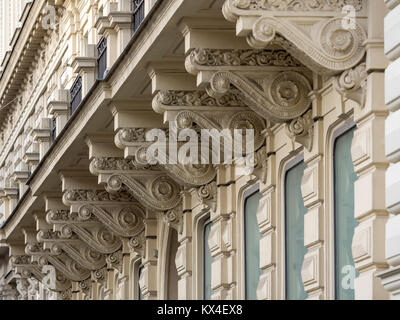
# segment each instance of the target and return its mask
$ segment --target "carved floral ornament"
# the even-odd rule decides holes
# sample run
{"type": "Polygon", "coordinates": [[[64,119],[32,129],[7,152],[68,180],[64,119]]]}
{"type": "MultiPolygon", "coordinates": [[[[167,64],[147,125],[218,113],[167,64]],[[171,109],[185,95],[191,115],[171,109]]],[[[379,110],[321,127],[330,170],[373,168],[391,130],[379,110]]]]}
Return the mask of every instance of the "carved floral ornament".
{"type": "Polygon", "coordinates": [[[343,20],[342,7],[351,6],[357,11],[362,10],[364,1],[360,0],[226,0],[223,8],[223,12],[227,20],[235,22],[240,18],[253,20],[255,15],[259,17],[255,22],[251,22],[249,30],[246,29],[248,42],[254,49],[261,49],[273,45],[277,45],[284,49],[309,68],[319,73],[334,74],[353,67],[361,61],[365,54],[363,44],[367,37],[364,29],[355,21],[351,28],[343,28],[343,20]],[[303,26],[289,16],[292,11],[308,13],[318,16],[318,12],[321,12],[318,22],[314,22],[309,28],[302,30],[303,26]],[[330,18],[326,16],[325,12],[331,12],[330,18]],[[285,18],[285,10],[288,13],[285,18]]]}
{"type": "Polygon", "coordinates": [[[234,8],[246,10],[254,10],[277,11],[337,11],[341,10],[344,6],[349,5],[353,6],[357,11],[361,10],[363,7],[363,0],[227,0],[224,5],[227,10],[234,8]]]}

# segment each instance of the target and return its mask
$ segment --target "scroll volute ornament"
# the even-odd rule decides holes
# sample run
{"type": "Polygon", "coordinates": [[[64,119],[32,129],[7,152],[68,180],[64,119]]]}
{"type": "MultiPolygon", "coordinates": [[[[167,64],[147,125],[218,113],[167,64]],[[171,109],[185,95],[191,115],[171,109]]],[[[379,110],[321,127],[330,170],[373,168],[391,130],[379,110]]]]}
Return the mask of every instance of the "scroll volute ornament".
{"type": "Polygon", "coordinates": [[[362,109],[365,105],[366,100],[367,78],[366,63],[363,63],[354,68],[344,71],[341,75],[336,78],[335,83],[336,90],[345,98],[352,100],[358,103],[362,109]]]}
{"type": "Polygon", "coordinates": [[[210,85],[207,91],[210,96],[217,96],[225,94],[230,90],[232,86],[240,90],[242,99],[252,110],[265,119],[274,122],[285,122],[296,118],[302,115],[309,109],[311,102],[309,95],[311,91],[311,86],[309,80],[304,76],[297,72],[289,71],[281,72],[272,77],[268,76],[259,84],[235,72],[223,71],[215,73],[210,81],[210,85]]]}
{"type": "Polygon", "coordinates": [[[241,20],[238,26],[240,34],[247,35],[248,42],[253,48],[260,49],[272,45],[278,45],[289,52],[306,66],[321,74],[334,74],[353,67],[363,59],[365,52],[363,44],[367,37],[364,29],[355,20],[350,27],[344,29],[342,9],[345,5],[350,5],[357,11],[363,10],[364,0],[346,0],[340,1],[320,0],[316,1],[306,0],[291,1],[287,0],[226,0],[223,8],[223,12],[226,19],[235,22],[241,20]],[[293,12],[305,17],[309,17],[310,23],[317,21],[305,30],[301,30],[304,25],[303,18],[300,23],[293,16],[293,12]],[[254,17],[259,17],[254,23],[254,17]]]}

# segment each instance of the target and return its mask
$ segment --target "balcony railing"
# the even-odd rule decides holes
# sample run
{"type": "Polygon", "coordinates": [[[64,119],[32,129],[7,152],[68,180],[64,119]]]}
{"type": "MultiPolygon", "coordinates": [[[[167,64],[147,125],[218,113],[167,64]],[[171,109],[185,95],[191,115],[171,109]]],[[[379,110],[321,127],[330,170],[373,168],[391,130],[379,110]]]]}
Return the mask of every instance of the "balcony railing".
{"type": "Polygon", "coordinates": [[[104,79],[105,76],[107,71],[107,39],[104,37],[102,37],[97,46],[97,50],[98,56],[97,60],[98,70],[98,79],[104,79]]]}
{"type": "Polygon", "coordinates": [[[51,137],[53,142],[55,141],[56,137],[56,117],[54,117],[52,118],[51,129],[51,137]]]}
{"type": "Polygon", "coordinates": [[[145,16],[145,1],[143,0],[133,0],[133,31],[135,32],[137,31],[144,20],[145,16]]]}
{"type": "Polygon", "coordinates": [[[78,76],[70,90],[71,99],[70,108],[70,114],[72,115],[76,110],[79,106],[82,100],[82,77],[80,76],[78,76]]]}

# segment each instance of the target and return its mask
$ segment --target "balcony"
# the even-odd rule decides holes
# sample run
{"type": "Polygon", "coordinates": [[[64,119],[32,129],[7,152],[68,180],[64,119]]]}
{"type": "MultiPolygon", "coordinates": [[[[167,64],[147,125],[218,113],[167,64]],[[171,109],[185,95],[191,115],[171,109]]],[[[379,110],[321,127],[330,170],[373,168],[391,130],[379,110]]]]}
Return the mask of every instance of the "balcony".
{"type": "Polygon", "coordinates": [[[76,110],[79,106],[82,100],[82,77],[80,76],[78,76],[71,88],[70,93],[71,97],[70,101],[70,114],[72,115],[76,110]]]}
{"type": "Polygon", "coordinates": [[[107,73],[107,39],[104,37],[102,37],[97,46],[97,53],[98,59],[97,57],[98,75],[98,79],[103,80],[107,73]]]}

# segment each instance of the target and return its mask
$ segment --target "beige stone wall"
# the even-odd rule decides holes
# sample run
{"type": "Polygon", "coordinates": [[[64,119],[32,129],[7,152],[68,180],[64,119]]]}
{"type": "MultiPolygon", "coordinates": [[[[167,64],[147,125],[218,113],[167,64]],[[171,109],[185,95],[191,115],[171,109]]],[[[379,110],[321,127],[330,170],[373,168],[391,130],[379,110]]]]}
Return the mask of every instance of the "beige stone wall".
{"type": "Polygon", "coordinates": [[[354,28],[344,29],[342,8],[325,1],[320,8],[305,6],[302,10],[284,6],[250,7],[250,0],[237,5],[232,0],[226,0],[222,8],[219,2],[187,0],[144,1],[145,18],[140,28],[134,30],[131,0],[64,1],[31,2],[29,14],[11,53],[6,57],[8,65],[0,71],[0,105],[5,107],[0,113],[0,197],[4,210],[4,224],[0,230],[0,242],[9,244],[13,276],[7,283],[8,296],[23,299],[123,300],[132,299],[203,299],[203,249],[210,250],[212,257],[212,299],[245,299],[244,252],[244,193],[258,183],[262,196],[257,214],[260,233],[260,276],[257,292],[258,299],[285,299],[285,234],[284,209],[285,166],[300,155],[306,164],[301,190],[307,212],[304,218],[304,245],[307,250],[302,267],[302,280],[309,299],[334,299],[334,240],[333,153],[335,133],[353,121],[357,126],[352,147],[352,158],[358,178],[355,187],[355,218],[360,222],[355,231],[352,248],[355,265],[360,274],[355,283],[355,299],[386,299],[390,297],[377,275],[388,267],[385,252],[385,228],[388,215],[385,200],[386,170],[389,164],[385,154],[385,121],[388,114],[384,98],[384,73],[387,63],[384,53],[383,20],[387,10],[382,1],[354,1],[354,28]],[[143,155],[149,146],[144,135],[153,128],[167,128],[170,121],[176,121],[181,128],[231,130],[244,127],[255,129],[255,171],[244,175],[241,163],[194,166],[143,163],[143,155]],[[98,79],[98,43],[104,37],[107,42],[105,78],[98,79]],[[71,90],[80,76],[82,100],[76,111],[71,112],[71,90]],[[203,247],[203,231],[206,220],[212,223],[207,249],[203,247]]]}

